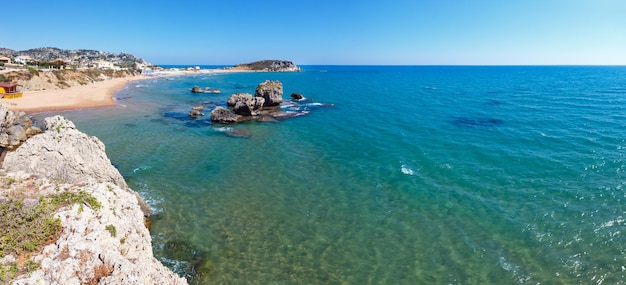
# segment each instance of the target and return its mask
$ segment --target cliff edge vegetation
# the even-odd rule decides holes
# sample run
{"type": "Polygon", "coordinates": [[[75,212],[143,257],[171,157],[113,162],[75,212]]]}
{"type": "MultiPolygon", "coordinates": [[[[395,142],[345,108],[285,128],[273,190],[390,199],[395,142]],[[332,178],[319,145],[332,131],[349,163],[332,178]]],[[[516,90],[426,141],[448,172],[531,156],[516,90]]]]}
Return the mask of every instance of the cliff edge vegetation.
{"type": "MultiPolygon", "coordinates": [[[[2,227],[0,241],[0,283],[21,284],[187,284],[186,280],[165,267],[153,256],[151,238],[144,219],[149,212],[146,205],[136,192],[129,189],[121,175],[106,156],[103,142],[78,131],[72,122],[60,116],[54,116],[44,120],[45,125],[43,133],[31,137],[13,151],[3,153],[4,159],[0,173],[0,222],[2,227]]],[[[1,107],[0,111],[12,112],[1,107]]]]}

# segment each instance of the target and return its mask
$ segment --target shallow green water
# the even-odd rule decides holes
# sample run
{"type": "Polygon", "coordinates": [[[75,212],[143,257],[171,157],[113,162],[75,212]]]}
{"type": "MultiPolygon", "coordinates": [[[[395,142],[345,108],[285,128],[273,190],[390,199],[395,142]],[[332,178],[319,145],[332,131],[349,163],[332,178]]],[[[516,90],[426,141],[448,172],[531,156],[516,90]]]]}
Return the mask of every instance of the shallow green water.
{"type": "Polygon", "coordinates": [[[194,283],[212,284],[623,284],[626,263],[625,212],[625,139],[626,67],[368,67],[314,66],[301,73],[279,73],[208,75],[153,80],[132,84],[118,94],[120,107],[64,113],[82,130],[105,141],[108,155],[133,188],[146,197],[156,213],[152,228],[155,256],[194,283]],[[276,123],[247,123],[236,126],[211,125],[206,119],[191,121],[184,116],[195,104],[222,105],[231,93],[253,92],[257,84],[267,79],[282,80],[286,96],[297,91],[319,103],[335,104],[331,109],[309,104],[310,114],[276,123]],[[194,95],[187,91],[194,84],[222,89],[222,95],[194,95]],[[248,129],[251,138],[232,138],[223,134],[226,127],[248,129]]]}

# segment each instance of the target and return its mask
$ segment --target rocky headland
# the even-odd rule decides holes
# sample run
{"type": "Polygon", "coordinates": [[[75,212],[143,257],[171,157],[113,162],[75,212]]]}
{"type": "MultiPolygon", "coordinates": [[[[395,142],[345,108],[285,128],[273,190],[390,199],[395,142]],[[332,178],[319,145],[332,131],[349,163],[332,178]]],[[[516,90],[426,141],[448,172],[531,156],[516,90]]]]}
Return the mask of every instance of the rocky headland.
{"type": "Polygon", "coordinates": [[[273,72],[300,72],[301,68],[296,65],[291,61],[281,60],[261,60],[263,61],[258,61],[250,63],[240,64],[236,65],[231,69],[238,70],[260,71],[273,72]]]}
{"type": "MultiPolygon", "coordinates": [[[[129,188],[121,175],[106,156],[104,144],[95,137],[91,137],[79,131],[72,122],[60,116],[44,119],[44,131],[25,140],[11,151],[3,150],[4,159],[0,173],[0,206],[3,224],[9,222],[27,209],[41,209],[40,204],[59,206],[44,225],[58,225],[58,231],[48,238],[43,238],[41,243],[22,248],[12,246],[16,241],[7,239],[13,229],[3,228],[3,237],[0,241],[0,283],[25,284],[187,284],[186,280],[180,277],[164,266],[153,256],[150,234],[145,223],[145,217],[151,213],[146,204],[136,192],[129,188]],[[83,197],[79,201],[70,197],[83,197]]],[[[6,127],[23,126],[15,120],[7,123],[6,118],[20,117],[0,105],[1,134],[9,133],[6,127]]],[[[32,237],[25,233],[16,233],[27,240],[32,237]]],[[[31,216],[28,221],[35,223],[31,216]]]]}

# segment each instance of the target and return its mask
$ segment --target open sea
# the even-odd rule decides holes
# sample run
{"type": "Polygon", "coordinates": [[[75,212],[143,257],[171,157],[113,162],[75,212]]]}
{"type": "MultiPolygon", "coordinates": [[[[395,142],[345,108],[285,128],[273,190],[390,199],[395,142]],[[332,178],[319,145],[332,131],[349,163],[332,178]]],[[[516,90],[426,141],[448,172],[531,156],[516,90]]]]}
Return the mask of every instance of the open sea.
{"type": "Polygon", "coordinates": [[[115,95],[118,106],[60,113],[75,122],[79,129],[104,141],[108,155],[132,188],[145,197],[155,211],[151,231],[156,258],[195,284],[626,284],[626,67],[528,66],[479,67],[431,66],[303,66],[303,73],[262,73],[208,74],[152,79],[132,83],[115,95]],[[286,102],[295,91],[308,98],[287,110],[304,115],[272,123],[248,122],[235,125],[211,124],[208,114],[214,106],[223,105],[232,93],[254,93],[256,86],[267,79],[282,81],[286,102]],[[191,120],[186,114],[196,105],[206,106],[205,117],[191,120]],[[221,89],[221,94],[190,93],[194,85],[221,89]],[[247,138],[227,136],[231,130],[250,132],[247,138]]]}

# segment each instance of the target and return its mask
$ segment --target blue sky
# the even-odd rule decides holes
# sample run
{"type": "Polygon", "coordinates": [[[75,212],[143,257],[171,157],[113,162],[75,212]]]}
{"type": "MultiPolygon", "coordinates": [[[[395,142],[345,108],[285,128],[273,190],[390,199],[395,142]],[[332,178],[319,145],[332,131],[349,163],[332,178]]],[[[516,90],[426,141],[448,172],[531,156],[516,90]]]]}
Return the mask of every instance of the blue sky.
{"type": "Polygon", "coordinates": [[[286,59],[302,65],[311,64],[503,65],[565,64],[626,65],[626,1],[620,0],[345,0],[289,0],[243,0],[201,1],[182,0],[118,1],[25,0],[2,3],[3,11],[10,11],[10,22],[5,22],[0,46],[18,50],[48,46],[66,49],[88,49],[131,53],[155,64],[235,64],[264,59],[286,59]]]}

